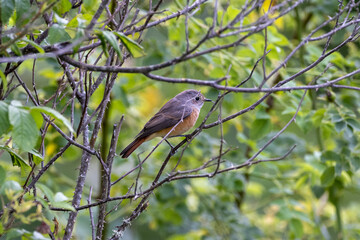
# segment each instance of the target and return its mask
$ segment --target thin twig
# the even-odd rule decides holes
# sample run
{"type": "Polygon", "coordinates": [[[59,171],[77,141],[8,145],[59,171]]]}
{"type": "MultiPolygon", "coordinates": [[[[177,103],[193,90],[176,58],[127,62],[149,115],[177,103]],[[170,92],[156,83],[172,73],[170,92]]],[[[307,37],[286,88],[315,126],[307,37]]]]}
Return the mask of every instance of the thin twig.
{"type": "MultiPolygon", "coordinates": [[[[89,212],[91,225],[92,239],[95,240],[96,235],[95,234],[95,227],[94,218],[91,208],[89,208],[89,212]]],[[[91,185],[89,192],[89,196],[87,201],[89,205],[90,203],[91,205],[91,203],[92,187],[91,185]]]]}

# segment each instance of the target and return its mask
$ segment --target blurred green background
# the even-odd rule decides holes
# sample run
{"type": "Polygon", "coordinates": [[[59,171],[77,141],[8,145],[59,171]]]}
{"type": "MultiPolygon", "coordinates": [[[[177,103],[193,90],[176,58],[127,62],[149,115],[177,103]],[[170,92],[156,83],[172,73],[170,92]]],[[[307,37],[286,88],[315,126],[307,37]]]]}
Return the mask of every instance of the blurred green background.
{"type": "MultiPolygon", "coordinates": [[[[258,159],[268,159],[282,156],[295,144],[295,150],[286,159],[276,162],[263,163],[238,170],[217,175],[213,178],[189,179],[170,182],[157,189],[151,197],[147,210],[135,220],[125,234],[124,239],[166,239],[170,240],[225,239],[360,239],[360,187],[359,108],[360,96],[359,91],[333,88],[324,88],[308,92],[295,121],[287,130],[259,155],[258,159]]],[[[181,91],[188,89],[198,89],[207,97],[215,100],[219,93],[216,89],[185,84],[175,84],[153,81],[140,74],[127,74],[119,73],[112,91],[110,103],[102,130],[96,145],[107,151],[112,132],[112,125],[120,119],[121,115],[125,116],[118,143],[117,154],[130,143],[146,122],[167,101],[181,91]]],[[[255,153],[290,120],[295,113],[304,91],[274,92],[268,99],[253,110],[222,125],[225,140],[224,149],[233,148],[223,159],[222,168],[243,163],[255,153]]],[[[155,72],[159,75],[178,78],[188,78],[209,80],[223,77],[231,64],[227,85],[235,86],[248,77],[256,61],[263,55],[265,33],[261,31],[247,38],[241,46],[207,54],[155,72]]],[[[272,51],[266,56],[266,70],[268,74],[280,64],[284,59],[311,31],[336,13],[338,5],[337,1],[307,1],[277,20],[267,28],[267,49],[272,51]]],[[[184,16],[147,29],[140,45],[144,48],[144,56],[127,60],[123,66],[141,66],[164,62],[182,54],[186,49],[184,16]]],[[[72,198],[82,151],[71,146],[39,180],[40,192],[50,191],[59,202],[70,202],[72,198]]],[[[360,68],[359,40],[346,45],[306,73],[301,75],[285,86],[306,85],[319,76],[315,83],[321,84],[360,68]],[[333,65],[323,74],[328,64],[333,65]]],[[[61,237],[67,221],[68,213],[52,211],[45,207],[41,209],[32,201],[40,197],[26,194],[22,205],[16,207],[16,223],[3,239],[18,239],[22,232],[35,239],[42,221],[54,229],[53,217],[58,219],[61,237]]],[[[177,170],[187,170],[201,166],[206,161],[219,154],[220,138],[220,126],[203,131],[187,148],[177,170]]],[[[9,153],[2,152],[0,156],[0,202],[1,210],[9,202],[17,198],[29,172],[13,166],[9,153]]],[[[63,70],[55,59],[36,59],[35,72],[36,86],[40,100],[49,99],[63,81],[63,70]]],[[[264,87],[269,87],[301,70],[318,59],[322,52],[327,39],[306,43],[264,87]]],[[[201,7],[188,21],[190,46],[194,46],[204,35],[212,22],[214,0],[201,7]]],[[[168,144],[162,144],[146,162],[143,166],[139,180],[140,191],[148,188],[169,151],[168,144]]],[[[237,112],[255,103],[265,93],[231,93],[225,97],[222,107],[222,118],[237,112]]],[[[139,162],[138,155],[142,160],[160,140],[154,139],[144,144],[127,159],[115,158],[111,179],[116,180],[139,162]]],[[[107,237],[137,206],[138,200],[111,201],[107,209],[115,209],[107,217],[107,237]]],[[[81,206],[87,204],[89,189],[93,188],[92,202],[99,196],[100,164],[94,157],[91,161],[81,206]]],[[[67,142],[57,131],[50,127],[45,139],[44,163],[46,164],[67,142]]],[[[218,14],[224,25],[240,12],[246,0],[228,1],[219,1],[218,14]]],[[[88,22],[98,7],[100,1],[85,1],[80,13],[72,10],[64,17],[69,23],[76,18],[88,22]]],[[[89,210],[81,210],[77,220],[74,239],[91,239],[89,210]]],[[[55,108],[69,120],[71,108],[67,104],[73,90],[65,85],[55,108]]],[[[126,194],[138,175],[136,171],[111,188],[111,196],[118,196],[126,194]]],[[[18,74],[31,88],[33,60],[25,60],[18,69],[18,74]]],[[[23,106],[31,106],[26,93],[22,88],[17,88],[4,101],[9,104],[14,100],[20,101],[23,106]]],[[[154,17],[159,19],[184,7],[187,1],[165,2],[161,7],[165,12],[154,17]]],[[[215,38],[203,44],[198,51],[232,42],[239,38],[242,34],[224,38],[215,38]]],[[[244,25],[254,22],[267,11],[270,1],[266,0],[261,8],[257,8],[244,18],[244,25]]],[[[102,100],[105,86],[104,81],[90,98],[89,109],[93,112],[102,100]]],[[[329,49],[336,46],[347,38],[353,29],[347,28],[336,33],[330,42],[329,49]]],[[[243,87],[256,87],[263,81],[262,67],[258,66],[252,77],[243,87]]],[[[75,38],[76,28],[66,24],[60,31],[65,40],[75,38]]],[[[357,75],[340,82],[352,86],[359,86],[360,80],[357,75]]],[[[170,172],[175,166],[180,155],[180,150],[171,160],[164,173],[170,172]]],[[[54,43],[62,41],[57,31],[49,36],[45,43],[54,43]]],[[[75,104],[74,126],[78,125],[81,114],[80,104],[75,104]]],[[[197,125],[201,122],[210,108],[210,104],[203,107],[197,125]]],[[[334,24],[329,24],[317,32],[316,37],[329,31],[334,24]]],[[[0,137],[0,145],[4,145],[11,135],[8,131],[0,137]]],[[[137,3],[141,15],[148,7],[148,3],[137,3]]],[[[218,109],[210,117],[206,123],[218,121],[218,109]]],[[[101,51],[99,48],[88,60],[93,62],[101,51]]],[[[175,145],[182,140],[174,138],[169,141],[175,145]]],[[[12,16],[9,25],[16,23],[16,16],[12,16]]],[[[3,215],[0,231],[6,227],[3,215]]],[[[27,159],[27,153],[19,151],[20,155],[27,159]]],[[[209,168],[201,172],[211,172],[216,168],[209,168]]],[[[349,12],[350,16],[358,17],[356,12],[349,12]]],[[[96,78],[100,73],[93,72],[92,77],[96,78]]],[[[63,125],[59,124],[65,132],[69,132],[63,125]]],[[[95,217],[98,208],[92,208],[95,217]]],[[[41,30],[41,22],[35,32],[41,30]]],[[[40,138],[35,146],[40,147],[40,138]]],[[[100,62],[107,61],[105,55],[100,62]]],[[[50,102],[44,106],[52,107],[50,102]]],[[[282,1],[273,1],[274,5],[282,1]]]]}

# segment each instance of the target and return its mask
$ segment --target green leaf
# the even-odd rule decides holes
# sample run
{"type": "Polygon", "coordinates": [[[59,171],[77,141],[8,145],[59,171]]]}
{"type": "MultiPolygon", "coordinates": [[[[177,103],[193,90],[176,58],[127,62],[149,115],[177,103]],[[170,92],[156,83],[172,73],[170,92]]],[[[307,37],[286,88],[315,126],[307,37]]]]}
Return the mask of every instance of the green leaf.
{"type": "Polygon", "coordinates": [[[0,75],[2,82],[2,91],[5,92],[7,91],[7,80],[5,74],[4,75],[3,71],[0,70],[0,75]]]}
{"type": "Polygon", "coordinates": [[[321,160],[322,162],[331,161],[339,161],[340,159],[340,155],[332,151],[326,151],[321,154],[321,160]]]}
{"type": "Polygon", "coordinates": [[[356,108],[358,107],[357,102],[358,102],[358,98],[353,95],[347,94],[344,94],[340,95],[340,96],[342,104],[343,107],[351,109],[356,108]]]}
{"type": "Polygon", "coordinates": [[[313,223],[309,217],[304,213],[299,211],[293,210],[286,207],[282,207],[278,213],[278,217],[279,215],[280,219],[286,220],[297,219],[301,220],[302,222],[306,222],[310,224],[314,224],[313,223]]]}
{"type": "Polygon", "coordinates": [[[345,128],[344,135],[346,138],[351,139],[354,135],[354,129],[349,125],[348,124],[345,128]]]}
{"type": "Polygon", "coordinates": [[[278,32],[277,28],[273,26],[269,26],[268,29],[268,41],[271,43],[275,43],[277,45],[282,46],[286,46],[290,45],[289,41],[285,36],[278,32]]]}
{"type": "Polygon", "coordinates": [[[43,156],[37,151],[33,149],[30,151],[28,152],[31,153],[33,156],[33,160],[36,165],[40,164],[43,160],[43,156]]]}
{"type": "Polygon", "coordinates": [[[120,48],[119,49],[119,44],[116,37],[113,32],[105,31],[102,32],[102,33],[107,42],[111,45],[118,54],[121,59],[122,54],[120,48]]]}
{"type": "Polygon", "coordinates": [[[30,232],[26,231],[28,230],[22,229],[13,228],[9,230],[6,234],[6,240],[17,239],[28,239],[24,236],[29,236],[30,232]]]}
{"type": "Polygon", "coordinates": [[[324,108],[320,109],[318,109],[313,115],[311,118],[311,119],[313,123],[313,125],[318,127],[321,123],[323,118],[324,118],[324,113],[325,115],[326,109],[324,108]]]}
{"type": "Polygon", "coordinates": [[[54,195],[52,191],[46,186],[42,184],[37,184],[37,186],[47,198],[51,204],[54,203],[54,195]]]}
{"type": "Polygon", "coordinates": [[[41,203],[42,206],[47,210],[49,210],[49,202],[47,201],[43,198],[42,197],[44,196],[39,197],[41,196],[39,196],[35,197],[36,200],[41,203]]]}
{"type": "Polygon", "coordinates": [[[57,14],[61,16],[65,13],[69,11],[72,7],[72,5],[70,1],[68,0],[61,0],[55,5],[54,10],[57,14]]]}
{"type": "Polygon", "coordinates": [[[309,178],[308,175],[305,175],[301,177],[296,181],[295,185],[295,189],[300,189],[306,185],[306,182],[308,179],[309,178]]]}
{"type": "MultiPolygon", "coordinates": [[[[184,232],[170,236],[171,237],[165,238],[168,240],[199,240],[206,239],[206,235],[207,237],[209,233],[208,230],[204,229],[205,228],[201,228],[196,230],[191,230],[190,232],[184,233],[184,232]]],[[[252,239],[250,238],[243,238],[246,239],[252,239]]]]}
{"type": "Polygon", "coordinates": [[[76,16],[68,22],[66,26],[66,27],[71,29],[75,29],[79,26],[78,17],[80,16],[76,16]]]}
{"type": "Polygon", "coordinates": [[[24,42],[26,42],[32,46],[40,53],[45,53],[44,49],[38,44],[33,41],[30,40],[26,38],[22,39],[24,42]]]}
{"type": "Polygon", "coordinates": [[[332,115],[331,120],[332,118],[332,122],[338,122],[343,120],[342,115],[341,117],[337,111],[335,112],[333,112],[332,115]]]}
{"type": "Polygon", "coordinates": [[[298,116],[296,120],[296,123],[304,133],[307,133],[309,130],[314,128],[314,125],[313,127],[311,119],[309,115],[304,115],[306,116],[298,116]]]}
{"type": "Polygon", "coordinates": [[[351,156],[350,161],[351,165],[355,172],[356,171],[360,168],[360,157],[356,156],[352,157],[351,156]]]}
{"type": "Polygon", "coordinates": [[[34,120],[29,112],[23,109],[9,105],[9,116],[10,122],[13,128],[12,131],[12,136],[14,141],[19,149],[26,151],[31,151],[35,145],[37,141],[39,134],[36,124],[34,120]]]}
{"type": "Polygon", "coordinates": [[[64,201],[60,202],[51,202],[51,207],[53,207],[60,208],[72,211],[75,211],[75,209],[69,202],[65,202],[64,201]]]}
{"type": "Polygon", "coordinates": [[[332,166],[330,167],[329,167],[325,170],[321,176],[321,184],[324,186],[328,186],[332,185],[333,181],[334,183],[335,175],[335,168],[336,167],[332,166]]]}
{"type": "Polygon", "coordinates": [[[36,124],[38,129],[39,129],[43,126],[44,120],[44,119],[40,112],[35,111],[31,111],[31,109],[29,109],[30,113],[34,120],[36,124]]]}
{"type": "Polygon", "coordinates": [[[115,89],[114,88],[114,92],[118,92],[119,97],[121,102],[125,107],[129,107],[130,105],[127,94],[125,93],[127,92],[125,92],[123,87],[119,87],[115,89]]]}
{"type": "Polygon", "coordinates": [[[295,235],[296,238],[301,238],[303,234],[303,227],[301,221],[298,219],[292,218],[294,219],[291,219],[289,224],[291,232],[295,235]]]}
{"type": "Polygon", "coordinates": [[[36,112],[41,113],[45,113],[45,114],[50,116],[61,122],[65,126],[69,129],[70,132],[75,133],[75,132],[70,122],[65,117],[55,110],[51,108],[47,107],[39,106],[35,106],[37,107],[32,107],[30,110],[31,113],[35,113],[36,112]]]}
{"type": "Polygon", "coordinates": [[[145,55],[143,47],[133,40],[124,35],[123,33],[119,32],[114,32],[114,34],[118,36],[123,44],[130,53],[134,58],[140,57],[145,55]]]}
{"type": "Polygon", "coordinates": [[[253,126],[255,126],[251,129],[250,136],[253,139],[258,139],[265,136],[270,132],[271,128],[271,123],[269,119],[257,119],[253,122],[253,126]]]}
{"type": "Polygon", "coordinates": [[[259,110],[261,111],[257,111],[256,114],[256,119],[270,119],[270,115],[265,111],[263,110],[259,110]]]}
{"type": "Polygon", "coordinates": [[[2,25],[6,25],[8,22],[8,21],[12,15],[14,11],[15,7],[15,0],[1,0],[0,4],[1,8],[1,17],[2,25]]]}
{"type": "MultiPolygon", "coordinates": [[[[84,30],[86,27],[86,20],[85,20],[80,17],[85,17],[82,15],[76,15],[66,26],[66,30],[67,32],[70,36],[72,38],[75,40],[79,39],[85,36],[85,30],[84,30]]],[[[81,45],[81,43],[78,43],[74,49],[78,50],[78,49],[81,45]]]]}
{"type": "Polygon", "coordinates": [[[83,5],[85,8],[85,9],[89,10],[93,8],[96,4],[97,0],[83,0],[83,5]]]}
{"type": "Polygon", "coordinates": [[[29,10],[31,6],[30,7],[30,2],[27,0],[15,0],[16,19],[17,21],[22,20],[24,20],[25,17],[29,17],[27,15],[29,14],[29,10]]]}
{"type": "Polygon", "coordinates": [[[347,171],[351,169],[350,161],[351,151],[347,148],[349,147],[343,147],[340,153],[339,152],[340,156],[339,158],[336,162],[335,169],[335,174],[336,176],[340,176],[342,172],[343,171],[347,171]]]}
{"type": "Polygon", "coordinates": [[[0,186],[2,186],[6,178],[6,172],[4,168],[0,165],[0,186]]]}
{"type": "Polygon", "coordinates": [[[0,101],[0,132],[0,136],[8,132],[8,131],[10,127],[9,117],[8,112],[8,104],[2,101],[0,101]]]}
{"type": "Polygon", "coordinates": [[[166,222],[169,222],[176,225],[180,225],[182,222],[182,218],[178,211],[176,211],[176,209],[171,208],[167,208],[166,211],[163,212],[163,217],[166,222]]]}
{"type": "Polygon", "coordinates": [[[325,190],[325,188],[320,186],[312,186],[311,188],[312,192],[317,199],[320,199],[323,194],[324,194],[325,190]]]}
{"type": "Polygon", "coordinates": [[[71,39],[67,32],[65,31],[64,27],[61,26],[57,24],[54,24],[49,30],[49,34],[47,38],[47,41],[51,44],[60,43],[58,42],[63,42],[67,41],[71,39]]]}
{"type": "Polygon", "coordinates": [[[344,59],[344,57],[338,52],[334,52],[329,59],[331,63],[332,62],[333,63],[340,68],[343,68],[344,66],[345,61],[346,63],[346,59],[344,59]]]}
{"type": "Polygon", "coordinates": [[[17,45],[16,43],[11,45],[11,49],[17,56],[21,56],[22,54],[21,50],[20,49],[17,45]]]}
{"type": "Polygon", "coordinates": [[[345,129],[346,125],[346,122],[344,121],[338,121],[340,122],[336,122],[335,125],[335,129],[338,133],[345,129]]]}
{"type": "Polygon", "coordinates": [[[351,126],[354,130],[359,131],[360,131],[360,125],[359,121],[356,121],[358,120],[351,118],[347,118],[349,119],[346,119],[347,124],[351,126]]]}
{"type": "Polygon", "coordinates": [[[19,155],[10,148],[6,146],[0,146],[0,149],[3,150],[7,151],[10,155],[12,162],[13,166],[17,166],[21,168],[22,173],[23,173],[29,169],[30,167],[26,161],[19,155]]]}
{"type": "Polygon", "coordinates": [[[109,54],[107,49],[106,42],[104,35],[103,36],[102,32],[98,31],[99,32],[95,32],[95,33],[98,37],[100,39],[102,48],[106,57],[109,57],[109,54]]]}

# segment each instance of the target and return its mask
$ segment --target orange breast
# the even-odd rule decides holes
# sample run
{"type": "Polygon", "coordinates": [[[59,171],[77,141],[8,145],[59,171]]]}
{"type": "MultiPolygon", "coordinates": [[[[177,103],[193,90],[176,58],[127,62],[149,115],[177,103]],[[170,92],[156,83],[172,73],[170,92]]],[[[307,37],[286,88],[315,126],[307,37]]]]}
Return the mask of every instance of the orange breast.
{"type": "MultiPolygon", "coordinates": [[[[198,118],[199,114],[199,110],[194,108],[191,114],[176,126],[176,127],[169,135],[169,136],[173,136],[180,135],[186,132],[194,126],[198,118]]],[[[169,128],[164,129],[156,133],[154,133],[147,137],[145,141],[151,140],[152,138],[159,137],[164,137],[168,132],[172,130],[173,127],[169,127],[169,128]]]]}

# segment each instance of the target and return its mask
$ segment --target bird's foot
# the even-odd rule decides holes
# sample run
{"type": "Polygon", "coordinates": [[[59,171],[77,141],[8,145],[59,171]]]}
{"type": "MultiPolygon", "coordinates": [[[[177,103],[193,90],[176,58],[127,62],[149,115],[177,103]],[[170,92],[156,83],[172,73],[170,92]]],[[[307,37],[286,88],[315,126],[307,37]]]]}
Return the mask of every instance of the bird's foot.
{"type": "Polygon", "coordinates": [[[185,135],[179,135],[171,136],[171,138],[176,137],[185,137],[188,142],[192,137],[192,135],[191,134],[187,134],[185,135]]]}
{"type": "Polygon", "coordinates": [[[192,135],[190,134],[185,134],[187,135],[183,135],[181,136],[185,137],[186,141],[188,142],[192,139],[192,135]]]}

